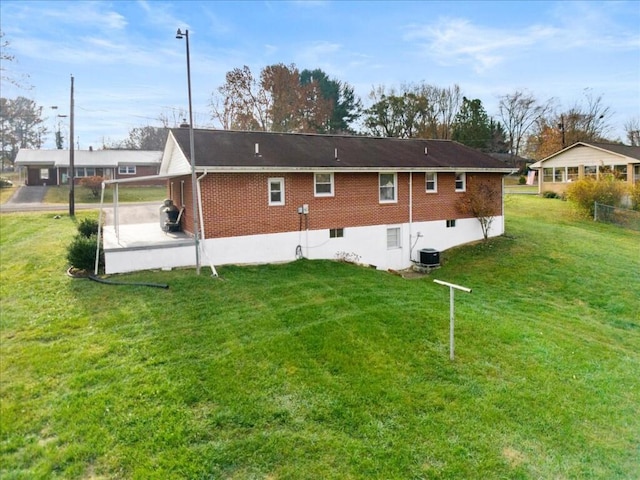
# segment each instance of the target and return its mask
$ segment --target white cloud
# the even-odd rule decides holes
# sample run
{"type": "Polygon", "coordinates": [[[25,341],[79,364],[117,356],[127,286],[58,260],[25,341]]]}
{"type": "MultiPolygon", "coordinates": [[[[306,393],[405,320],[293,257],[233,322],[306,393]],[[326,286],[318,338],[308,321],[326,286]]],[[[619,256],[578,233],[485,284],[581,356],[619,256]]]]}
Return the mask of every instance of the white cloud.
{"type": "Polygon", "coordinates": [[[470,64],[476,72],[480,73],[505,61],[514,50],[526,48],[552,37],[558,31],[549,27],[533,26],[527,29],[511,30],[500,28],[493,28],[478,26],[465,19],[444,19],[440,18],[435,24],[426,26],[410,26],[404,38],[407,42],[415,42],[429,56],[434,58],[444,65],[465,64],[470,64]]]}

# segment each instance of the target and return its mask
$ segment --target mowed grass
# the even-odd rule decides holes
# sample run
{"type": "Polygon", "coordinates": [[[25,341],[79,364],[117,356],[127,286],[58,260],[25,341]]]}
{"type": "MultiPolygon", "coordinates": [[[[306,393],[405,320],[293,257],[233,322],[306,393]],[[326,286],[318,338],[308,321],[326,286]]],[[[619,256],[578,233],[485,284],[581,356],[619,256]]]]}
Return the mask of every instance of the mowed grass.
{"type": "Polygon", "coordinates": [[[577,218],[563,201],[513,195],[507,199],[507,236],[443,253],[443,267],[424,278],[407,280],[385,272],[328,261],[299,261],[284,265],[218,268],[223,279],[212,279],[206,267],[198,278],[193,270],[118,275],[119,281],[168,283],[168,290],[137,286],[112,286],[65,277],[65,248],[76,231],[70,218],[53,219],[53,214],[3,214],[0,218],[2,329],[0,478],[157,479],[488,479],[630,479],[640,478],[640,233],[577,218]],[[456,359],[451,363],[448,348],[449,290],[432,282],[436,278],[473,288],[473,294],[456,293],[456,359]]]}
{"type": "MultiPolygon", "coordinates": [[[[160,205],[163,199],[167,196],[166,186],[120,186],[118,190],[118,198],[120,202],[139,202],[158,201],[160,205]]],[[[44,200],[45,203],[55,203],[66,204],[69,200],[69,190],[68,186],[57,186],[48,188],[44,200]]],[[[100,203],[101,197],[101,191],[95,197],[90,189],[81,185],[77,185],[74,189],[74,199],[76,203],[100,203]]],[[[104,199],[105,202],[113,202],[114,187],[105,188],[104,199]]]]}

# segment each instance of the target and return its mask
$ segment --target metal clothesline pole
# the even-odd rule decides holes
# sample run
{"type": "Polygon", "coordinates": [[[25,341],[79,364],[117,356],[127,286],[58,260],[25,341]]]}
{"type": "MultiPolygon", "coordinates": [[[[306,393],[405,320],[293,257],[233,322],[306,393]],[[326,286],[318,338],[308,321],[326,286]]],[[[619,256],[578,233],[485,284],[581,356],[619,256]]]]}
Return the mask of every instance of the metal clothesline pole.
{"type": "Polygon", "coordinates": [[[455,310],[454,291],[457,289],[468,293],[472,293],[472,289],[458,285],[443,281],[434,279],[435,283],[449,287],[450,293],[450,332],[449,336],[450,356],[450,360],[454,360],[455,355],[454,340],[455,314],[455,310]]]}

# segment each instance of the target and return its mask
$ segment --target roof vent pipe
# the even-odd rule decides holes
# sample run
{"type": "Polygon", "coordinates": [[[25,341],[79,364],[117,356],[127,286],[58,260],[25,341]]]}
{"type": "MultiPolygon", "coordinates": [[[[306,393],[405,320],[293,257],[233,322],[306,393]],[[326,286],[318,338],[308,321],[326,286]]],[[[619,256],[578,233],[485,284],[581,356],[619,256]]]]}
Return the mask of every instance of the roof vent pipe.
{"type": "Polygon", "coordinates": [[[424,155],[428,155],[428,147],[425,147],[424,150],[424,155]]]}
{"type": "Polygon", "coordinates": [[[335,148],[334,151],[334,157],[335,161],[339,161],[338,152],[338,148],[335,148]]]}
{"type": "Polygon", "coordinates": [[[260,155],[259,150],[259,143],[255,143],[255,155],[258,156],[260,155]]]}

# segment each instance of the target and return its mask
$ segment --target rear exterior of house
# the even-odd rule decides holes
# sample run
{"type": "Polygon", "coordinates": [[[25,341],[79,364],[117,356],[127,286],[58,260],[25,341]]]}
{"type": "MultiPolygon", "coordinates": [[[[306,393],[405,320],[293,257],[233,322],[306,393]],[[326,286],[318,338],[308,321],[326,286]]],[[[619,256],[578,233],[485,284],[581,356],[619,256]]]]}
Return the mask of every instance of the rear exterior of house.
{"type": "MultiPolygon", "coordinates": [[[[74,150],[74,179],[77,184],[83,177],[100,176],[107,180],[154,176],[158,174],[160,166],[162,151],[116,150],[74,150]]],[[[16,158],[15,165],[21,169],[21,177],[25,185],[38,186],[45,186],[68,185],[70,176],[70,155],[68,150],[38,150],[20,149],[16,158]]],[[[146,184],[159,184],[159,181],[147,181],[146,184]]]]}
{"type": "Polygon", "coordinates": [[[579,142],[538,162],[534,163],[531,167],[539,172],[539,178],[538,183],[539,193],[552,192],[559,194],[565,193],[569,183],[585,178],[597,178],[603,174],[613,174],[617,179],[631,185],[640,181],[640,147],[629,146],[614,144],[590,144],[579,142]]]}
{"type": "MultiPolygon", "coordinates": [[[[286,262],[302,257],[313,259],[350,259],[382,269],[404,269],[419,261],[421,249],[445,250],[454,246],[482,239],[483,235],[478,219],[459,212],[458,202],[474,184],[483,182],[498,192],[493,207],[493,222],[488,236],[504,234],[502,183],[503,175],[514,171],[498,160],[455,142],[440,140],[405,140],[390,138],[202,130],[195,130],[194,139],[201,254],[203,262],[217,265],[286,262]]],[[[167,178],[168,196],[181,211],[182,230],[194,234],[190,148],[188,128],[170,131],[159,175],[167,178]]],[[[129,258],[106,251],[107,274],[134,269],[134,253],[129,258]]],[[[176,258],[175,265],[186,265],[176,258]]]]}

